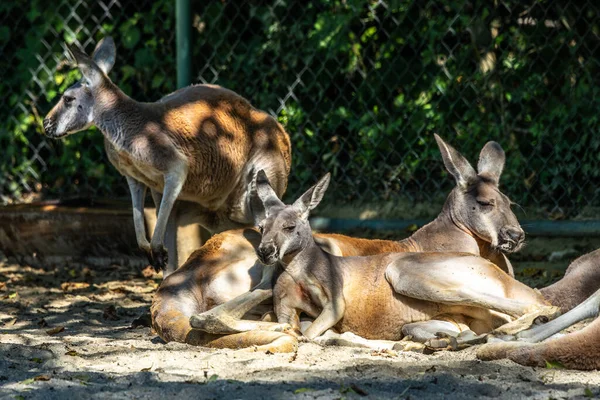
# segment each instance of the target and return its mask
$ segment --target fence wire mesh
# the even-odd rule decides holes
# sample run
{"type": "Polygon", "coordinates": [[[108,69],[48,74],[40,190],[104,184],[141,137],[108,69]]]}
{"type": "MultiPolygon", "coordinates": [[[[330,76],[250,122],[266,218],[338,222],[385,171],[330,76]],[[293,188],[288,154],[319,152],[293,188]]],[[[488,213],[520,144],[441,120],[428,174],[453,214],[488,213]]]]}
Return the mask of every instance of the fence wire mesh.
{"type": "MultiPolygon", "coordinates": [[[[444,170],[432,133],[440,134],[476,165],[479,150],[489,140],[499,141],[508,155],[501,188],[533,218],[597,218],[599,208],[600,141],[598,115],[600,108],[600,5],[593,1],[504,1],[500,2],[395,0],[383,1],[324,0],[316,1],[228,1],[192,2],[192,57],[194,82],[219,84],[237,92],[278,118],[293,139],[293,164],[287,196],[296,196],[328,170],[334,174],[328,202],[320,212],[333,216],[421,217],[434,215],[454,182],[444,170]]],[[[62,91],[77,80],[79,73],[64,68],[65,42],[75,42],[89,52],[104,35],[113,35],[117,44],[117,63],[110,77],[128,94],[139,101],[154,101],[176,88],[174,1],[68,0],[57,2],[0,2],[0,94],[0,115],[4,123],[0,137],[0,194],[3,204],[55,197],[127,197],[125,182],[105,159],[102,135],[93,129],[55,142],[44,137],[41,121],[62,91]]]]}

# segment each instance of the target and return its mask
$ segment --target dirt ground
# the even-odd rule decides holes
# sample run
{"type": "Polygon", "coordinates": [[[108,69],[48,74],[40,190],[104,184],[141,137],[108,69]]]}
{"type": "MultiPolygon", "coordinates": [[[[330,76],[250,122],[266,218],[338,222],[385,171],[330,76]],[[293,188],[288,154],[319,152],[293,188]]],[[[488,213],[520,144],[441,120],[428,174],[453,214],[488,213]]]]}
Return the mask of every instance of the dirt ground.
{"type": "MultiPolygon", "coordinates": [[[[511,398],[547,399],[600,397],[600,372],[583,372],[555,369],[522,367],[509,361],[481,362],[474,357],[474,348],[456,352],[442,352],[431,355],[375,351],[353,348],[323,347],[310,343],[301,344],[297,354],[268,354],[244,351],[206,349],[173,343],[166,344],[147,327],[131,328],[132,321],[149,307],[153,293],[161,278],[127,260],[116,263],[102,261],[81,263],[65,260],[8,259],[0,256],[0,398],[26,399],[153,398],[237,399],[241,398],[306,399],[356,399],[360,398],[431,399],[511,398]]],[[[555,261],[552,265],[556,273],[544,272],[532,264],[535,257],[523,257],[519,272],[526,279],[551,280],[562,273],[569,260],[555,261]]]]}

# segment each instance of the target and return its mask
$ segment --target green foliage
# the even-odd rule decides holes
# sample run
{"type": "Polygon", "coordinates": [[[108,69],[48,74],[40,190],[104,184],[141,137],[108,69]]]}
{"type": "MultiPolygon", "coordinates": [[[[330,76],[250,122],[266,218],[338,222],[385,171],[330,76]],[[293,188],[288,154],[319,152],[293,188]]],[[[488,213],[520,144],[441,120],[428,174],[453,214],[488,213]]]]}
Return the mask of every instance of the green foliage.
{"type": "MultiPolygon", "coordinates": [[[[598,191],[594,186],[600,172],[598,117],[600,102],[598,38],[600,17],[598,7],[582,0],[558,1],[506,1],[477,6],[467,0],[441,1],[392,0],[384,2],[357,0],[323,0],[308,2],[287,0],[242,2],[224,1],[194,2],[193,70],[197,81],[222,84],[248,98],[256,107],[276,113],[292,137],[294,153],[288,196],[297,195],[326,171],[332,171],[336,202],[380,202],[409,197],[414,202],[440,199],[453,183],[443,170],[432,133],[439,133],[475,163],[480,148],[490,139],[501,143],[508,155],[502,187],[521,205],[575,216],[583,206],[598,205],[598,191]]],[[[95,41],[111,33],[118,44],[118,60],[111,78],[137,100],[154,100],[175,89],[174,2],[163,0],[113,10],[114,19],[103,20],[99,31],[93,18],[83,18],[87,30],[76,30],[76,20],[63,21],[68,9],[34,0],[16,30],[0,28],[0,48],[13,50],[14,56],[0,61],[4,77],[0,82],[0,93],[5,93],[3,115],[7,130],[0,138],[5,153],[0,156],[0,186],[13,195],[39,181],[48,194],[124,194],[115,170],[102,158],[102,138],[98,132],[82,133],[45,146],[40,121],[60,92],[77,78],[77,72],[64,72],[51,76],[57,60],[46,57],[41,71],[39,55],[52,54],[60,60],[61,40],[80,40],[90,52],[95,41]],[[41,144],[40,156],[47,165],[46,169],[33,155],[41,144]]],[[[21,4],[5,1],[0,10],[16,17],[24,12],[21,4]]],[[[88,9],[76,12],[97,16],[105,13],[90,0],[88,9]]]]}

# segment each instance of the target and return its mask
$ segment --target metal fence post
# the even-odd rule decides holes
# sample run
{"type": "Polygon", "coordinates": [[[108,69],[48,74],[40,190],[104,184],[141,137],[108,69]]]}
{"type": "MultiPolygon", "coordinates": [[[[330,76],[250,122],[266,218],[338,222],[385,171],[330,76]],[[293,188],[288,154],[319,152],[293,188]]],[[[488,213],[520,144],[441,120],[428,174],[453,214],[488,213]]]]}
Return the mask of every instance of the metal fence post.
{"type": "Polygon", "coordinates": [[[176,44],[177,48],[176,52],[177,68],[177,84],[178,88],[186,86],[191,83],[191,56],[190,47],[191,25],[191,17],[190,0],[176,0],[176,44]]]}

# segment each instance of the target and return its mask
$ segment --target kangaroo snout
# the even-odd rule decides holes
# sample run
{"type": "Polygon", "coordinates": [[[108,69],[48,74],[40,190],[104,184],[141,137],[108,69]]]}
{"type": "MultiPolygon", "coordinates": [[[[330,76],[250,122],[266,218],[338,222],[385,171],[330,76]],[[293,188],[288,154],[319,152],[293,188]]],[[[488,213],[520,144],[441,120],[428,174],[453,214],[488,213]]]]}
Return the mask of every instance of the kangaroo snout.
{"type": "Polygon", "coordinates": [[[56,131],[56,125],[54,121],[50,117],[46,117],[43,121],[43,126],[45,134],[50,137],[54,136],[56,131]]]}
{"type": "Polygon", "coordinates": [[[264,264],[269,265],[275,263],[276,259],[276,250],[275,246],[271,243],[267,243],[265,244],[261,243],[257,250],[257,255],[260,261],[264,264]]]}
{"type": "Polygon", "coordinates": [[[523,230],[519,227],[505,227],[501,229],[500,234],[499,249],[509,252],[514,252],[518,250],[521,246],[525,238],[525,234],[523,230]]]}

